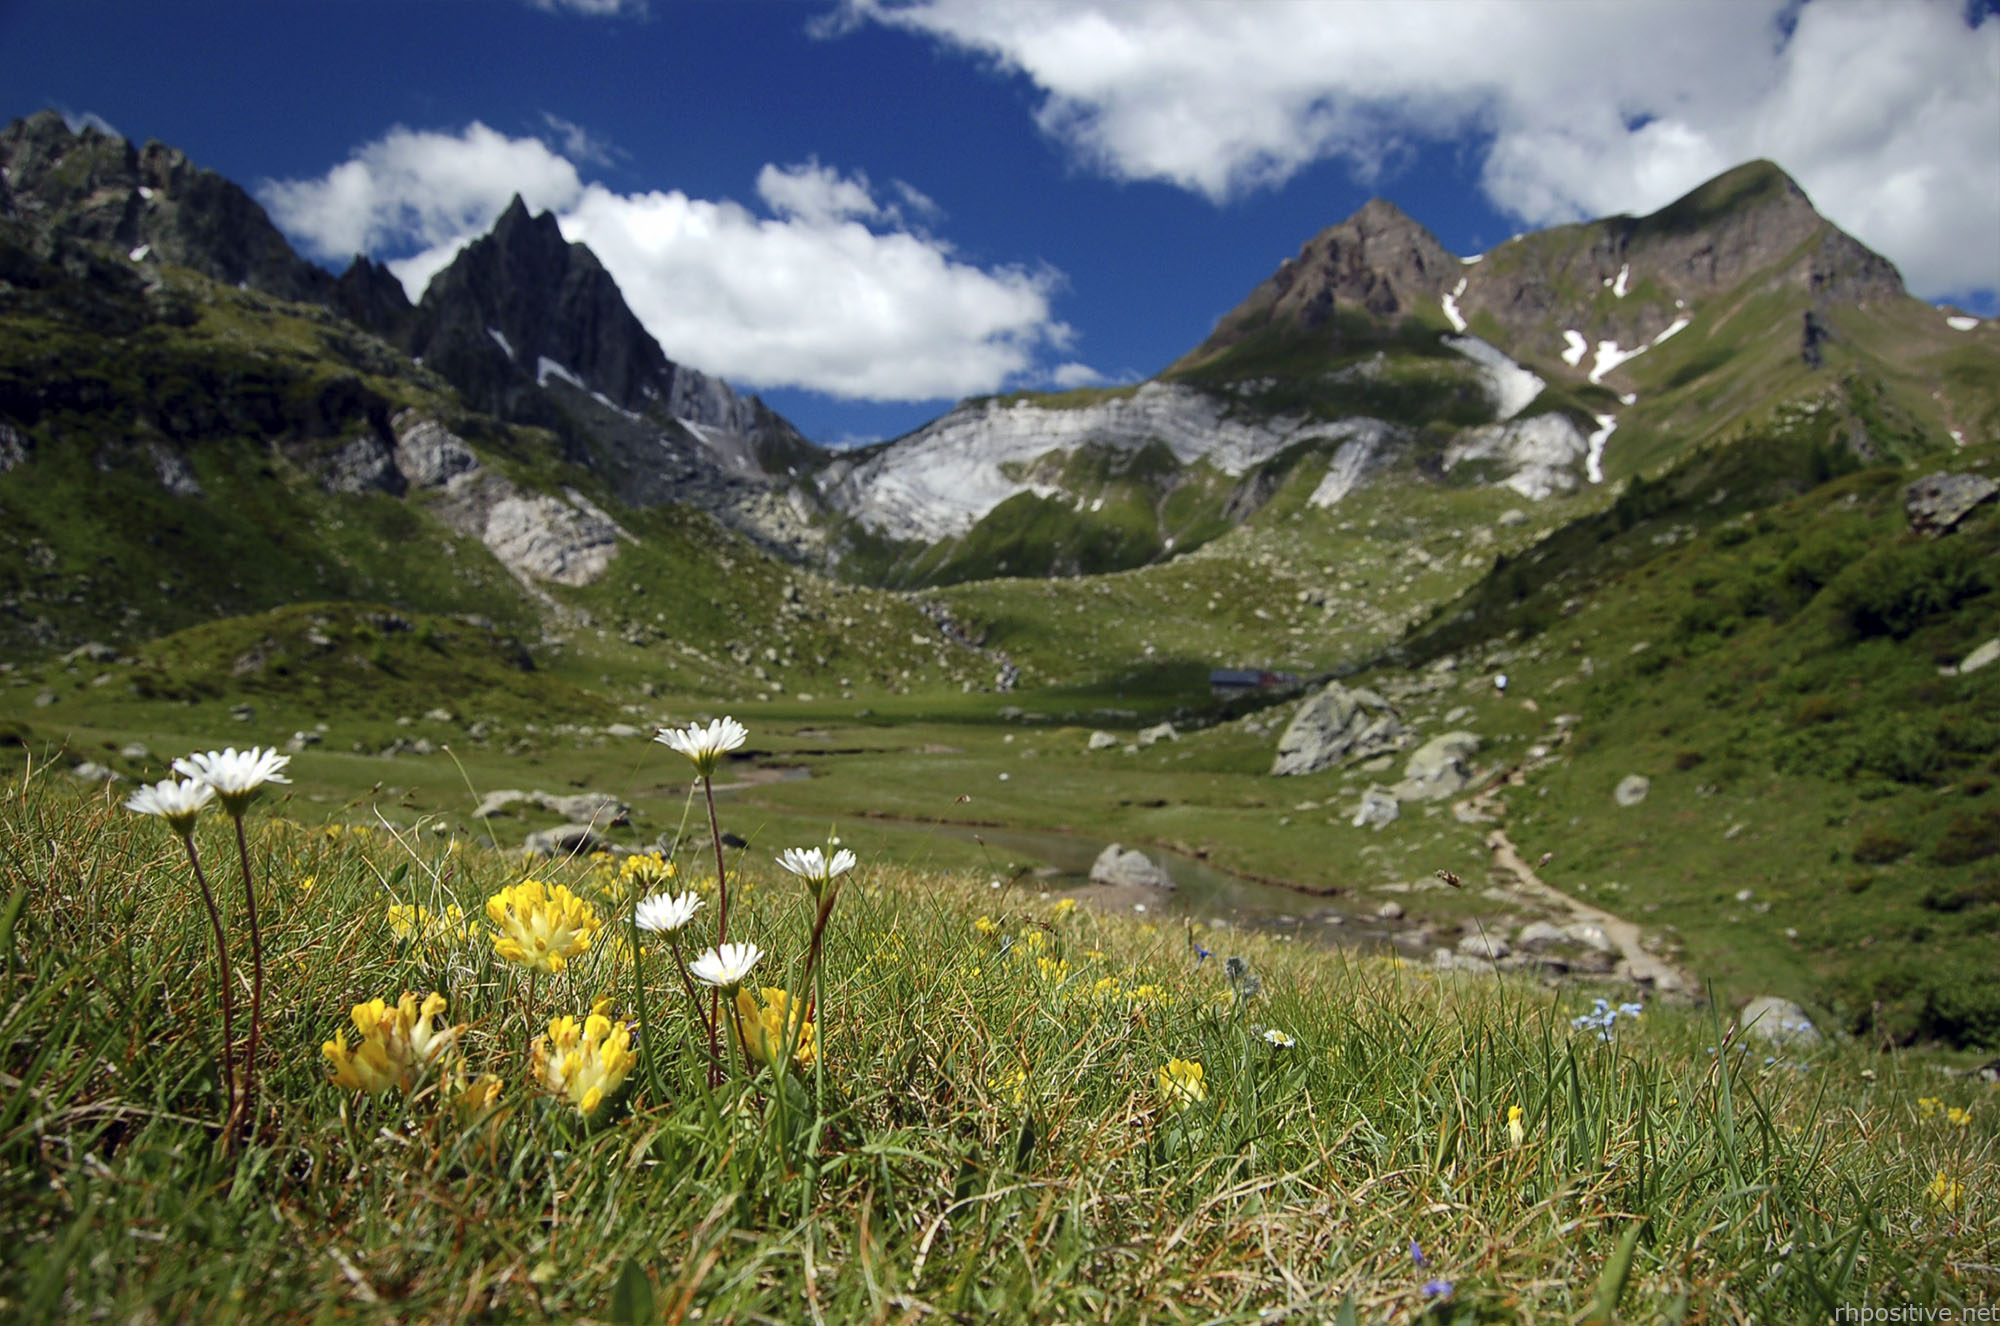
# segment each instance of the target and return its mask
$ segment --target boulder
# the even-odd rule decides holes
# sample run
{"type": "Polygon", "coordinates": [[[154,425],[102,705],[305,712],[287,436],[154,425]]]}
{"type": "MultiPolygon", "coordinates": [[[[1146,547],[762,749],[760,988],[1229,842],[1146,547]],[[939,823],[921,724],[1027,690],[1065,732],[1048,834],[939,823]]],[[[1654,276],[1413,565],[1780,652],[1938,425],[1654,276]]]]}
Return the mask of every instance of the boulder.
{"type": "Polygon", "coordinates": [[[1534,921],[1522,927],[1516,936],[1515,943],[1523,949],[1536,950],[1562,946],[1572,941],[1562,928],[1545,921],[1534,921]]]}
{"type": "Polygon", "coordinates": [[[1365,791],[1351,821],[1353,827],[1379,828],[1398,819],[1400,815],[1400,803],[1394,795],[1380,789],[1371,787],[1365,791]]]}
{"type": "Polygon", "coordinates": [[[565,796],[557,796],[538,792],[534,797],[538,805],[572,822],[589,822],[599,826],[622,825],[629,822],[630,806],[612,795],[595,792],[583,792],[565,796]]]}
{"type": "Polygon", "coordinates": [[[1406,739],[1404,726],[1381,696],[1365,688],[1349,688],[1336,680],[1303,703],[1280,738],[1272,775],[1301,775],[1314,773],[1346,760],[1363,759],[1401,748],[1406,739]]]}
{"type": "Polygon", "coordinates": [[[1780,1047],[1809,1047],[1819,1043],[1821,1036],[1804,1010],[1795,1002],[1775,996],[1763,996],[1751,1000],[1739,1014],[1739,1024],[1745,1033],[1780,1047]]]}
{"type": "Polygon", "coordinates": [[[1634,806],[1645,800],[1650,790],[1650,779],[1643,775],[1633,774],[1621,779],[1614,790],[1614,798],[1617,804],[1622,807],[1634,806]]]}
{"type": "Polygon", "coordinates": [[[1599,952],[1608,954],[1614,951],[1614,944],[1601,926],[1590,922],[1577,922],[1564,927],[1562,932],[1569,940],[1599,952]]]}
{"type": "Polygon", "coordinates": [[[1458,952],[1463,955],[1488,961],[1497,961],[1508,956],[1511,950],[1507,942],[1497,935],[1484,931],[1476,931],[1461,938],[1457,946],[1458,952]]]}
{"type": "Polygon", "coordinates": [[[1087,741],[1087,750],[1094,751],[1112,748],[1119,745],[1118,738],[1112,733],[1102,730],[1097,730],[1092,732],[1087,741]]]}
{"type": "Polygon", "coordinates": [[[487,793],[473,813],[473,818],[484,819],[506,813],[515,803],[531,800],[531,794],[520,790],[503,789],[487,793]]]}
{"type": "Polygon", "coordinates": [[[1392,790],[1402,800],[1432,801],[1447,798],[1464,789],[1473,780],[1469,759],[1480,747],[1480,738],[1472,732],[1460,730],[1445,733],[1428,741],[1411,755],[1405,766],[1405,779],[1392,790]]]}
{"type": "Polygon", "coordinates": [[[1382,904],[1376,911],[1376,916],[1380,919],[1388,921],[1396,921],[1402,919],[1405,914],[1405,910],[1400,903],[1390,901],[1382,904]]]}
{"type": "Polygon", "coordinates": [[[567,824],[527,835],[523,850],[533,854],[552,857],[585,856],[608,849],[609,844],[597,835],[595,827],[589,824],[567,824]]]}
{"type": "Polygon", "coordinates": [[[1149,747],[1161,741],[1178,741],[1178,733],[1172,722],[1163,722],[1157,725],[1143,729],[1137,735],[1136,742],[1140,747],[1149,747]]]}
{"type": "Polygon", "coordinates": [[[1139,886],[1169,890],[1175,886],[1166,870],[1137,849],[1126,850],[1119,843],[1111,843],[1103,850],[1093,863],[1089,875],[1091,882],[1120,886],[1139,886]]]}
{"type": "Polygon", "coordinates": [[[122,776],[107,766],[91,761],[84,761],[74,766],[70,771],[71,775],[80,781],[88,783],[107,783],[121,780],[122,776]]]}
{"type": "Polygon", "coordinates": [[[1947,533],[1975,508],[2000,494],[2000,483],[1977,474],[1939,472],[1915,481],[1905,489],[1904,500],[1906,514],[1911,530],[1934,538],[1947,533]]]}

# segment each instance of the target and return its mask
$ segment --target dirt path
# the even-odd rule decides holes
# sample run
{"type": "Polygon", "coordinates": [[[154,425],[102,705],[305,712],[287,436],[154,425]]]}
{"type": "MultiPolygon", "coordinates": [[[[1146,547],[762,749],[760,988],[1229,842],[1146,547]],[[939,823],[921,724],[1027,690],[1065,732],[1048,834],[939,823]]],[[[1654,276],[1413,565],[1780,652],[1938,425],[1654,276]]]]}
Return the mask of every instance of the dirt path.
{"type": "MultiPolygon", "coordinates": [[[[1605,909],[1583,902],[1545,883],[1525,860],[1502,828],[1494,827],[1485,837],[1495,865],[1515,877],[1515,890],[1566,914],[1572,921],[1599,927],[1621,956],[1624,971],[1631,980],[1666,995],[1690,997],[1700,987],[1687,972],[1643,947],[1640,926],[1605,909]]],[[[1477,793],[1453,806],[1460,818],[1495,822],[1501,817],[1496,794],[1505,787],[1525,785],[1526,766],[1515,766],[1486,782],[1477,793]]]]}

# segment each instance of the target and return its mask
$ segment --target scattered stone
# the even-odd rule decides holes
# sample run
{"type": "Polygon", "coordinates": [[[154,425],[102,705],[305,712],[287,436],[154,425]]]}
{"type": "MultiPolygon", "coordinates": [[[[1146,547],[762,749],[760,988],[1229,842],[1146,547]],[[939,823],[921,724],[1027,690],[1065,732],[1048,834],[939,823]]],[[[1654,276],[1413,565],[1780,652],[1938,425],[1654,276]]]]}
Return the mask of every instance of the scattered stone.
{"type": "Polygon", "coordinates": [[[1369,758],[1399,749],[1407,742],[1406,728],[1380,695],[1365,688],[1349,688],[1336,680],[1302,704],[1280,739],[1272,775],[1302,775],[1317,772],[1344,760],[1369,758]]]}
{"type": "Polygon", "coordinates": [[[563,857],[574,855],[586,855],[607,849],[609,844],[599,836],[591,824],[568,824],[530,834],[524,842],[524,851],[542,856],[563,857]]]}
{"type": "Polygon", "coordinates": [[[441,707],[436,707],[427,711],[424,716],[426,721],[442,724],[450,724],[456,722],[456,716],[451,710],[441,707]]]}
{"type": "Polygon", "coordinates": [[[1380,919],[1388,921],[1396,921],[1402,919],[1405,915],[1405,910],[1401,904],[1393,901],[1389,901],[1382,904],[1376,911],[1376,916],[1380,919]]]}
{"type": "Polygon", "coordinates": [[[1503,527],[1517,527],[1528,522],[1528,516],[1526,512],[1517,508],[1510,508],[1502,513],[1497,519],[1496,523],[1503,527]]]}
{"type": "Polygon", "coordinates": [[[254,721],[255,715],[254,707],[246,703],[233,706],[230,711],[231,718],[235,721],[245,723],[254,721]]]}
{"type": "Polygon", "coordinates": [[[1614,790],[1614,799],[1619,806],[1626,807],[1637,805],[1646,799],[1650,789],[1650,779],[1643,775],[1633,774],[1625,777],[1619,782],[1614,790]]]}
{"type": "Polygon", "coordinates": [[[1905,489],[1904,500],[1906,514],[1911,530],[1934,538],[1948,533],[1972,510],[2000,494],[2000,483],[1977,474],[1940,472],[1915,481],[1905,489]]]}
{"type": "Polygon", "coordinates": [[[1118,886],[1140,886],[1171,890],[1175,885],[1166,870],[1137,849],[1126,850],[1119,843],[1111,843],[1103,850],[1093,863],[1089,875],[1092,882],[1118,886]]]}
{"type": "Polygon", "coordinates": [[[122,758],[135,761],[143,761],[151,758],[151,750],[145,743],[134,741],[121,747],[119,753],[122,758]]]}
{"type": "Polygon", "coordinates": [[[1615,951],[1615,947],[1606,932],[1599,925],[1589,922],[1577,922],[1563,927],[1562,932],[1570,940],[1601,953],[1609,954],[1615,951]]]}
{"type": "Polygon", "coordinates": [[[622,723],[613,723],[606,726],[603,730],[604,735],[615,738],[635,738],[642,735],[642,730],[634,725],[622,723]]]}
{"type": "Polygon", "coordinates": [[[1523,949],[1538,950],[1567,944],[1572,941],[1562,928],[1545,921],[1533,921],[1522,927],[1516,936],[1515,943],[1523,949]]]}
{"type": "Polygon", "coordinates": [[[117,662],[120,656],[117,649],[101,642],[90,641],[60,656],[60,662],[66,666],[82,661],[105,664],[117,662]]]}
{"type": "Polygon", "coordinates": [[[70,771],[71,775],[80,781],[91,783],[107,783],[121,780],[122,776],[108,767],[91,761],[84,761],[74,766],[70,771]]]}
{"type": "Polygon", "coordinates": [[[1149,747],[1161,741],[1178,741],[1178,733],[1172,722],[1163,722],[1157,725],[1143,729],[1137,735],[1137,744],[1142,747],[1149,747]]]}
{"type": "Polygon", "coordinates": [[[1458,952],[1463,955],[1495,962],[1508,956],[1511,951],[1510,947],[1503,938],[1481,931],[1461,937],[1458,946],[1458,952]]]}
{"type": "Polygon", "coordinates": [[[1433,738],[1415,751],[1406,763],[1404,780],[1391,790],[1402,800],[1433,801],[1445,799],[1464,789],[1473,780],[1468,758],[1480,748],[1480,738],[1471,731],[1457,730],[1433,738]]]}
{"type": "Polygon", "coordinates": [[[1393,794],[1371,786],[1364,793],[1351,821],[1352,826],[1358,828],[1364,827],[1378,829],[1400,818],[1400,802],[1393,794]]]}
{"type": "Polygon", "coordinates": [[[1087,743],[1087,750],[1094,751],[1115,747],[1120,744],[1118,738],[1112,733],[1101,730],[1096,730],[1091,733],[1087,743]]]}
{"type": "Polygon", "coordinates": [[[288,740],[286,744],[287,750],[293,753],[298,753],[310,747],[322,744],[323,738],[318,731],[296,730],[288,740]]]}
{"type": "Polygon", "coordinates": [[[1795,1002],[1775,996],[1761,996],[1750,1001],[1739,1014],[1738,1022],[1745,1033],[1756,1036],[1771,1044],[1783,1047],[1810,1047],[1818,1044],[1822,1037],[1804,1010],[1795,1002]]]}
{"type": "Polygon", "coordinates": [[[58,702],[59,697],[53,690],[45,689],[38,692],[34,700],[35,707],[44,708],[52,706],[58,702]]]}

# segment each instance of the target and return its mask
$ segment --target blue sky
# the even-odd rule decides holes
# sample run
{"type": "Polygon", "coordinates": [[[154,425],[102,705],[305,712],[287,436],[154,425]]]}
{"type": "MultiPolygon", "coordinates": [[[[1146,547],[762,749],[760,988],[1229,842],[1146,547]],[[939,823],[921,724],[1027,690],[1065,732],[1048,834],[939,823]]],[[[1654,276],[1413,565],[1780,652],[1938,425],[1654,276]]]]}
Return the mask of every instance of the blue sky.
{"type": "Polygon", "coordinates": [[[1792,171],[1827,215],[1896,261],[1916,292],[1993,315],[2000,278],[2000,22],[1991,3],[1521,0],[1379,5],[1362,0],[920,0],[916,3],[670,3],[666,0],[301,0],[157,4],[0,0],[0,85],[14,90],[10,117],[50,106],[177,147],[256,192],[304,253],[337,268],[358,248],[391,262],[413,291],[518,190],[598,252],[670,355],[757,391],[818,441],[894,436],[977,392],[1142,378],[1174,360],[1308,238],[1378,193],[1394,200],[1462,255],[1546,223],[1656,207],[1736,161],[1768,155],[1792,171]]]}

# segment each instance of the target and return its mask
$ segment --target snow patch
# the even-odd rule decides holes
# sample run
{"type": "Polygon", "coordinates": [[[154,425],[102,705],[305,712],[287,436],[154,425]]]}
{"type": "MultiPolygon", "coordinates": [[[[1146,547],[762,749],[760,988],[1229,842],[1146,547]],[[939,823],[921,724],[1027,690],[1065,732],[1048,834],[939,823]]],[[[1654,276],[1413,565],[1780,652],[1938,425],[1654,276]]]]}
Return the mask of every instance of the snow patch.
{"type": "Polygon", "coordinates": [[[1462,265],[1474,265],[1482,261],[1484,254],[1480,254],[1467,257],[1460,258],[1462,265]]]}
{"type": "Polygon", "coordinates": [[[1469,282],[1463,277],[1454,290],[1442,296],[1441,303],[1444,314],[1455,332],[1464,333],[1468,327],[1457,306],[1457,297],[1463,294],[1469,282]]]}
{"type": "Polygon", "coordinates": [[[1627,283],[1629,276],[1629,263],[1622,266],[1612,287],[1614,296],[1621,299],[1627,295],[1627,283]]]}
{"type": "Polygon", "coordinates": [[[510,360],[515,359],[515,353],[510,343],[504,334],[497,328],[487,327],[486,332],[500,347],[510,360]]]}
{"type": "Polygon", "coordinates": [[[1947,326],[1959,331],[1972,331],[1978,327],[1980,321],[1977,317],[1965,316],[1949,316],[1945,319],[1947,326]]]}
{"type": "Polygon", "coordinates": [[[1949,430],[1950,435],[1957,446],[1962,448],[1966,445],[1965,438],[1961,430],[1954,428],[1949,430]]]}
{"type": "Polygon", "coordinates": [[[546,386],[550,377],[556,377],[580,389],[584,389],[584,383],[575,373],[555,361],[544,356],[537,359],[537,386],[546,386]]]}
{"type": "Polygon", "coordinates": [[[600,391],[592,391],[591,395],[597,402],[606,408],[634,422],[641,422],[641,417],[638,413],[625,409],[617,404],[600,391]]]}
{"type": "Polygon", "coordinates": [[[1105,500],[1100,496],[1093,500],[1089,508],[1092,513],[1097,512],[1101,510],[1105,500]]]}
{"type": "Polygon", "coordinates": [[[1521,366],[1496,348],[1478,337],[1443,337],[1445,345],[1479,366],[1495,408],[1497,421],[1503,422],[1520,413],[1540,394],[1546,384],[1539,376],[1521,366]]]}
{"type": "Polygon", "coordinates": [[[1578,331],[1570,329],[1563,331],[1567,346],[1562,355],[1564,362],[1572,366],[1578,366],[1588,350],[1588,343],[1578,331]]]}
{"type": "Polygon", "coordinates": [[[1585,459],[1587,480],[1593,484],[1601,484],[1603,480],[1602,459],[1606,445],[1617,426],[1615,417],[1607,414],[1593,416],[1598,426],[1586,440],[1588,450],[1585,459]]]}
{"type": "Polygon", "coordinates": [[[129,260],[135,263],[143,261],[150,253],[150,244],[141,244],[130,251],[128,255],[129,260]]]}
{"type": "Polygon", "coordinates": [[[144,200],[150,200],[155,196],[155,192],[152,188],[145,186],[140,186],[138,189],[139,196],[144,200]]]}
{"type": "Polygon", "coordinates": [[[1651,341],[1651,346],[1657,346],[1676,335],[1691,323],[1691,317],[1684,315],[1678,318],[1651,341]]]}
{"type": "Polygon", "coordinates": [[[1317,508],[1333,507],[1357,487],[1369,468],[1382,442],[1389,435],[1386,426],[1377,425],[1378,431],[1365,433],[1342,442],[1331,459],[1322,479],[1308,499],[1308,505],[1317,508]]]}
{"type": "Polygon", "coordinates": [[[1636,393],[1624,393],[1619,396],[1620,403],[1628,407],[1636,403],[1638,398],[1636,393]]]}
{"type": "Polygon", "coordinates": [[[1598,342],[1593,368],[1588,376],[1588,381],[1594,384],[1600,383],[1604,375],[1626,361],[1643,353],[1649,346],[1641,345],[1629,351],[1622,351],[1616,341],[1608,340],[1598,342]]]}

